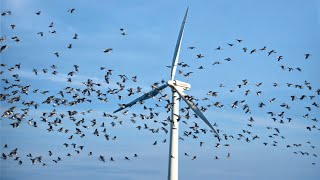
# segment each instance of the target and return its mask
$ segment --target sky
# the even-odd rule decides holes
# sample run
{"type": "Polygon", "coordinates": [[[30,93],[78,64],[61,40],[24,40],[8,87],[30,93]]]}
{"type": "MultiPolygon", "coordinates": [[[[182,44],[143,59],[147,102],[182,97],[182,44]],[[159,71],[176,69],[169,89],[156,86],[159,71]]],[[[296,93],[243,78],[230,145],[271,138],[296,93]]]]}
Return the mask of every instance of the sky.
{"type": "MultiPolygon", "coordinates": [[[[217,139],[210,133],[193,134],[199,138],[188,137],[183,134],[196,122],[201,128],[209,129],[206,125],[190,111],[191,119],[181,118],[179,148],[179,179],[319,179],[320,154],[319,115],[320,110],[313,103],[320,104],[320,97],[315,91],[320,88],[319,74],[320,4],[318,0],[302,1],[297,0],[285,1],[256,1],[252,0],[236,1],[211,1],[207,0],[191,1],[131,1],[119,0],[115,1],[83,0],[54,1],[32,0],[1,0],[0,5],[1,12],[12,11],[11,15],[1,16],[1,37],[8,37],[0,46],[10,46],[0,54],[2,63],[6,67],[0,67],[1,79],[8,79],[9,84],[1,80],[1,94],[10,94],[7,100],[0,101],[0,115],[15,105],[17,113],[26,107],[22,102],[34,101],[40,104],[38,109],[31,107],[27,117],[23,120],[18,128],[13,128],[10,124],[16,121],[5,117],[1,117],[0,126],[0,153],[8,154],[17,147],[19,155],[0,159],[0,179],[62,179],[75,178],[79,179],[104,178],[117,180],[126,179],[167,179],[169,141],[170,135],[161,130],[163,123],[170,114],[165,112],[166,101],[157,101],[161,94],[141,105],[130,107],[128,115],[116,113],[117,119],[103,117],[103,113],[111,114],[122,104],[127,103],[149,91],[153,83],[170,80],[170,67],[175,45],[186,8],[190,7],[179,59],[191,67],[177,67],[183,73],[176,75],[176,79],[190,83],[192,88],[184,93],[199,99],[198,106],[207,108],[204,114],[211,123],[217,125],[221,135],[225,134],[230,138],[222,140],[217,148],[217,139]],[[47,104],[41,103],[51,96],[60,97],[59,92],[68,86],[83,90],[88,79],[101,84],[97,89],[106,94],[109,89],[119,88],[117,83],[122,81],[118,75],[126,75],[125,89],[118,94],[124,97],[120,101],[117,95],[107,94],[108,102],[99,101],[95,92],[85,97],[93,101],[71,106],[47,104]],[[48,124],[40,120],[44,112],[50,113],[54,108],[58,114],[71,110],[80,112],[75,117],[77,122],[84,118],[82,125],[90,127],[77,126],[86,134],[85,139],[75,134],[76,123],[67,117],[63,118],[62,123],[53,127],[54,131],[48,132],[48,124]],[[160,114],[154,119],[132,118],[132,113],[148,115],[150,110],[144,110],[143,105],[160,114]],[[15,87],[5,91],[9,85],[19,83],[24,86],[30,85],[28,96],[15,87]],[[116,140],[106,141],[100,126],[104,121],[107,133],[116,140]],[[74,65],[79,65],[79,71],[72,77],[72,83],[67,82],[69,72],[75,71],[74,65]],[[42,156],[42,163],[31,164],[29,153],[34,157],[42,156]],[[142,87],[142,92],[129,96],[127,89],[142,87]],[[105,81],[105,75],[108,69],[113,69],[109,85],[105,81]],[[20,101],[13,103],[7,101],[20,94],[20,101]],[[244,112],[243,104],[249,105],[252,114],[244,112]],[[210,91],[219,92],[217,97],[206,95],[210,91]],[[21,69],[7,70],[21,62],[21,69]],[[57,132],[60,127],[71,130],[67,133],[57,132]],[[37,122],[38,127],[33,127],[27,123],[31,120],[37,122]],[[20,83],[14,80],[13,74],[19,74],[20,83]],[[99,138],[92,133],[96,128],[100,131],[99,138]],[[224,106],[219,108],[212,105],[220,101],[224,106]],[[284,112],[283,124],[277,114],[284,112]],[[238,108],[230,107],[235,101],[239,101],[238,108]],[[276,121],[266,112],[275,112],[276,121]],[[97,120],[97,126],[91,127],[93,118],[97,120]],[[99,156],[105,156],[106,162],[99,161],[99,156]],[[104,53],[105,48],[112,48],[112,52],[104,53]],[[158,129],[160,133],[152,133],[150,129],[158,129]],[[131,80],[132,76],[137,76],[137,83],[131,80]],[[20,38],[19,42],[14,42],[13,36],[20,38]],[[289,105],[290,109],[279,106],[283,104],[289,105]],[[290,96],[297,96],[297,100],[292,101],[290,96]],[[182,76],[188,72],[192,72],[189,77],[182,76]],[[250,84],[244,85],[242,80],[247,80],[250,84]],[[302,95],[306,95],[306,99],[298,100],[302,95]],[[48,69],[48,73],[44,74],[41,69],[48,69]],[[259,108],[259,103],[264,103],[265,107],[259,108]],[[38,75],[34,74],[33,69],[38,69],[38,75]],[[124,29],[125,35],[121,34],[120,28],[124,29]],[[271,49],[276,52],[268,56],[271,49]],[[32,93],[35,89],[39,89],[39,93],[32,93]],[[252,93],[245,96],[247,89],[252,93]],[[54,162],[59,156],[62,161],[54,162]],[[42,38],[37,32],[44,32],[42,38]],[[206,142],[200,148],[199,142],[206,142]],[[204,58],[196,58],[200,53],[204,58]],[[311,91],[305,83],[310,83],[311,91]],[[302,89],[294,87],[302,84],[302,89]],[[310,112],[304,107],[312,107],[310,112]],[[72,143],[76,143],[76,148],[72,148],[72,143]],[[67,11],[74,8],[73,14],[67,11]],[[56,70],[58,75],[50,74],[56,70]],[[274,103],[268,102],[275,97],[274,103]],[[109,161],[110,157],[114,158],[114,162],[109,161]],[[310,54],[307,60],[304,54],[310,54]],[[14,96],[14,90],[20,91],[14,96]],[[293,144],[302,144],[298,148],[293,144]],[[76,32],[78,39],[73,39],[76,32]],[[251,116],[255,121],[248,121],[251,116]],[[143,126],[140,131],[136,126],[143,126]],[[77,146],[84,146],[82,151],[77,146]],[[40,16],[35,14],[41,10],[40,16]],[[48,151],[54,153],[50,157],[48,151]],[[53,27],[48,27],[53,21],[53,27]],[[71,42],[72,48],[67,48],[71,42]],[[57,69],[51,69],[54,64],[57,69]],[[255,86],[261,82],[261,87],[255,86]],[[149,128],[144,130],[144,124],[149,128]],[[73,134],[73,140],[68,139],[73,134]],[[70,144],[65,148],[64,143],[70,144]],[[223,50],[216,50],[219,46],[223,50]],[[287,117],[293,120],[288,122],[287,117]],[[288,83],[294,86],[288,87],[288,83]]],[[[72,101],[74,94],[65,94],[67,100],[72,101]]],[[[162,94],[172,94],[167,88],[162,94]]],[[[180,108],[186,107],[186,103],[180,102],[180,108]]],[[[57,116],[53,116],[49,121],[54,121],[57,116]]],[[[169,130],[169,125],[164,127],[169,130]]]]}

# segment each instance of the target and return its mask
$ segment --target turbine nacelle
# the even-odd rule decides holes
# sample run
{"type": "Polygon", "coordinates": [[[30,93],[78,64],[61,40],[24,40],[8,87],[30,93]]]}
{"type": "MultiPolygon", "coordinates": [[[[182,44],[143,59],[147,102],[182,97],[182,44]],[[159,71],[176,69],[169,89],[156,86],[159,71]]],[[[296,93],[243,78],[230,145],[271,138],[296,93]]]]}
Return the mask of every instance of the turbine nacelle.
{"type": "Polygon", "coordinates": [[[166,83],[171,87],[179,87],[183,89],[184,90],[189,90],[191,87],[192,86],[188,83],[176,80],[170,80],[166,83]]]}

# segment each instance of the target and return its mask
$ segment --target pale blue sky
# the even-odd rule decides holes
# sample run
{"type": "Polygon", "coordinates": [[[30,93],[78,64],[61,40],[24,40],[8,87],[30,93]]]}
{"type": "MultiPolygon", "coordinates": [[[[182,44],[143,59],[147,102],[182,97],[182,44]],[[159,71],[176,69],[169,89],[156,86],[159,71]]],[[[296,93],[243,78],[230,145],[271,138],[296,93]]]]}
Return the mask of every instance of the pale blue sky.
{"type": "MultiPolygon", "coordinates": [[[[144,92],[150,91],[152,83],[169,79],[171,62],[176,40],[185,10],[190,7],[179,62],[183,61],[192,67],[177,69],[185,72],[195,72],[186,78],[177,73],[176,78],[191,84],[192,88],[186,93],[200,99],[207,97],[207,92],[211,90],[219,92],[218,97],[199,102],[200,107],[219,101],[226,106],[222,108],[211,107],[204,113],[212,123],[217,123],[221,133],[236,136],[241,133],[248,137],[252,136],[243,133],[242,129],[249,130],[260,138],[249,143],[235,139],[221,142],[221,147],[215,149],[216,139],[210,134],[199,134],[199,139],[185,138],[182,133],[196,122],[202,127],[207,128],[199,119],[191,118],[186,125],[181,123],[180,136],[186,140],[179,142],[179,175],[181,179],[319,179],[319,157],[313,157],[312,154],[320,155],[319,151],[320,141],[319,131],[315,127],[310,133],[305,127],[314,125],[320,129],[319,122],[312,121],[313,117],[319,119],[319,109],[311,105],[313,102],[320,103],[318,94],[313,100],[291,101],[290,96],[315,95],[315,91],[320,88],[319,74],[320,4],[317,0],[265,1],[211,1],[207,0],[193,1],[98,1],[70,0],[66,1],[20,0],[1,0],[0,5],[1,12],[12,10],[12,16],[1,16],[1,36],[7,36],[7,41],[2,42],[10,47],[1,54],[1,63],[7,64],[7,68],[0,67],[4,72],[0,77],[12,80],[12,74],[19,74],[22,84],[31,86],[31,90],[38,89],[51,91],[46,95],[37,94],[21,95],[22,100],[29,101],[34,100],[40,103],[39,109],[30,111],[28,119],[23,121],[19,128],[13,129],[9,124],[14,121],[5,118],[1,119],[1,153],[8,153],[16,147],[24,164],[20,165],[12,159],[6,160],[0,159],[1,179],[66,179],[71,178],[84,179],[163,179],[167,178],[169,135],[160,130],[159,134],[146,130],[137,131],[136,126],[146,123],[151,128],[161,128],[161,123],[168,115],[163,108],[157,108],[154,112],[160,112],[158,123],[137,118],[136,125],[130,121],[131,113],[147,113],[142,106],[131,107],[128,117],[118,113],[123,125],[114,120],[101,117],[104,112],[110,113],[118,108],[118,103],[127,103],[140,95],[127,96],[126,90],[120,94],[126,97],[120,101],[115,97],[108,95],[109,103],[96,102],[67,107],[54,107],[59,112],[70,110],[84,111],[94,109],[93,113],[78,118],[86,117],[86,125],[91,125],[90,120],[97,119],[98,123],[105,122],[108,134],[118,137],[116,141],[107,141],[102,137],[92,136],[95,126],[85,130],[86,138],[75,137],[74,142],[67,139],[71,134],[62,134],[56,131],[48,133],[46,124],[40,121],[41,113],[53,110],[53,106],[41,104],[49,95],[56,95],[63,88],[69,85],[78,88],[84,88],[81,82],[91,79],[104,85],[100,89],[105,93],[108,87],[117,88],[118,74],[126,74],[129,78],[137,74],[138,82],[126,82],[126,88],[142,87],[144,92]],[[293,118],[291,123],[275,123],[266,112],[270,111],[278,113],[284,111],[287,117],[293,118]],[[252,114],[245,114],[241,108],[233,109],[229,106],[236,100],[244,100],[250,107],[252,114]],[[34,75],[32,69],[49,69],[54,63],[57,67],[58,75],[44,74],[34,75]],[[39,164],[33,165],[26,155],[30,153],[36,156],[42,155],[47,167],[43,167],[39,164]],[[114,70],[110,86],[104,83],[105,71],[100,70],[101,66],[114,70]],[[286,83],[299,84],[303,85],[305,80],[311,83],[313,90],[286,87],[286,83]],[[79,71],[73,78],[73,84],[66,83],[67,74],[74,69],[73,64],[80,65],[79,71]],[[77,155],[72,148],[62,146],[66,142],[85,146],[83,151],[77,155]],[[279,137],[269,138],[276,131],[267,127],[278,127],[285,140],[279,137]],[[39,128],[28,126],[27,120],[32,118],[39,123],[39,128]],[[18,63],[22,64],[21,69],[9,73],[7,69],[18,63]],[[300,67],[303,72],[282,70],[281,65],[294,68],[300,67]],[[242,83],[242,79],[248,79],[250,84],[239,89],[237,85],[242,83]],[[294,151],[309,152],[310,156],[294,155],[294,151]],[[292,108],[288,111],[278,105],[288,103],[292,108]],[[98,160],[99,155],[105,156],[108,161],[105,164],[98,160]],[[255,120],[252,128],[247,126],[251,115],[255,120]],[[285,148],[295,143],[303,145],[298,148],[285,148]],[[12,40],[12,36],[18,36],[22,41],[17,43],[12,40]],[[113,52],[106,54],[102,52],[106,48],[113,48],[113,52]],[[120,34],[120,28],[124,28],[128,35],[124,36],[120,34]],[[268,106],[261,109],[257,106],[262,101],[268,106]],[[63,159],[56,165],[52,160],[59,157],[63,159]],[[278,53],[268,56],[267,52],[273,49],[278,53]],[[306,52],[312,54],[308,60],[303,59],[306,52]],[[249,89],[253,93],[244,97],[244,92],[249,89]],[[261,97],[254,94],[259,90],[263,91],[261,97]],[[66,12],[71,8],[76,8],[73,14],[66,12]],[[279,54],[284,57],[282,61],[276,61],[279,54]],[[260,88],[253,85],[260,82],[264,83],[260,88]],[[51,157],[47,156],[50,149],[55,154],[51,157]],[[79,40],[73,40],[74,33],[78,34],[79,40]],[[277,148],[272,146],[273,140],[278,142],[277,148]],[[44,32],[44,37],[37,36],[37,32],[44,32]],[[72,49],[66,48],[70,42],[74,45],[72,49]],[[312,106],[312,111],[308,112],[305,106],[312,106]],[[270,105],[269,100],[275,97],[276,101],[270,105]],[[199,146],[199,141],[205,141],[204,147],[199,146]],[[11,23],[17,25],[13,31],[10,27],[11,23]],[[205,57],[200,59],[195,56],[200,53],[205,57]],[[116,127],[109,126],[112,121],[116,122],[116,127]],[[266,52],[258,51],[267,45],[266,52]],[[249,52],[244,53],[242,47],[247,47],[249,52]],[[54,52],[60,52],[60,57],[56,58],[54,52]],[[308,119],[301,117],[307,113],[310,115],[308,119]],[[222,65],[211,65],[218,60],[222,65]],[[49,28],[50,22],[54,22],[54,28],[49,28]],[[229,63],[223,59],[228,57],[232,59],[229,63]],[[194,51],[186,48],[190,46],[195,46],[194,51]],[[280,87],[272,87],[273,83],[278,83],[280,87]],[[109,162],[111,156],[115,158],[115,162],[109,162]],[[90,151],[94,152],[92,157],[87,156],[90,151]],[[254,49],[258,49],[256,53],[248,53],[254,49]],[[4,143],[9,145],[8,149],[3,148],[4,143]],[[124,156],[130,157],[130,161],[124,160],[124,156]],[[221,45],[222,51],[214,50],[221,45]],[[40,17],[34,13],[41,10],[40,17]],[[235,40],[242,38],[243,42],[239,43],[235,40]],[[190,160],[196,154],[197,160],[190,160]],[[66,153],[71,153],[72,157],[67,157],[66,153]],[[155,141],[159,142],[156,146],[152,145],[155,141]],[[54,29],[58,34],[50,33],[54,29]],[[227,43],[235,44],[232,48],[227,43]],[[161,143],[166,138],[168,143],[161,143]],[[231,144],[225,148],[223,144],[231,144]],[[222,83],[224,88],[218,87],[222,83]],[[138,158],[132,157],[136,153],[138,158]],[[186,157],[185,152],[191,156],[186,157]],[[231,157],[226,157],[229,152],[231,157]],[[198,69],[202,65],[204,69],[198,69]]],[[[144,105],[154,108],[156,103],[164,107],[165,103],[151,99],[144,105]]],[[[69,119],[63,119],[63,127],[74,130],[74,125],[69,119]]],[[[1,114],[14,105],[1,101],[1,114]]],[[[26,108],[20,103],[16,103],[17,109],[26,108]]],[[[7,86],[1,80],[1,87],[7,86]]],[[[5,91],[1,88],[1,93],[12,93],[5,91]]]]}

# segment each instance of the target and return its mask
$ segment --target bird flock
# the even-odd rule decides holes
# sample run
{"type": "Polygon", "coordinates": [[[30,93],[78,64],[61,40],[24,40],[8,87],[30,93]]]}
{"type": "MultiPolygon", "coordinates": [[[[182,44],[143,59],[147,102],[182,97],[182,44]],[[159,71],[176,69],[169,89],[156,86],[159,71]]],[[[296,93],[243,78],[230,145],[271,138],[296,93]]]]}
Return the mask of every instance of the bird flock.
{"type": "MultiPolygon", "coordinates": [[[[1,88],[0,100],[1,104],[1,124],[10,127],[10,132],[14,133],[17,128],[29,126],[39,131],[43,130],[53,135],[64,134],[66,137],[60,148],[68,152],[63,156],[49,149],[46,154],[39,154],[31,152],[25,152],[18,147],[14,147],[9,144],[2,144],[1,158],[3,161],[14,160],[18,165],[31,164],[39,164],[45,167],[63,162],[64,159],[80,154],[84,154],[103,163],[107,162],[128,161],[138,159],[141,155],[137,153],[127,154],[122,157],[115,157],[104,154],[96,154],[92,148],[77,143],[77,139],[84,139],[89,136],[100,138],[102,141],[111,142],[118,141],[116,134],[110,133],[110,129],[128,124],[132,125],[136,131],[142,131],[154,134],[168,134],[172,122],[170,118],[171,104],[169,95],[164,92],[155,97],[153,102],[149,104],[139,102],[142,106],[143,110],[128,109],[119,114],[96,110],[96,106],[107,105],[113,107],[113,110],[125,106],[124,100],[158,87],[167,82],[163,81],[153,83],[149,89],[138,86],[137,82],[142,81],[137,75],[131,75],[120,73],[105,66],[97,67],[99,78],[81,79],[81,70],[86,68],[76,64],[69,68],[69,72],[61,72],[54,60],[50,66],[40,68],[24,69],[24,62],[13,64],[9,62],[0,64],[1,88]],[[39,87],[30,83],[25,79],[31,76],[38,81],[51,79],[55,77],[59,78],[64,86],[59,88],[49,89],[44,86],[39,87]]],[[[286,141],[289,137],[282,133],[282,129],[297,121],[303,124],[305,133],[315,132],[319,133],[319,119],[313,114],[319,114],[319,106],[320,89],[307,80],[300,83],[287,82],[267,84],[263,82],[251,82],[249,78],[238,81],[235,85],[219,83],[216,89],[209,90],[198,98],[191,96],[185,98],[199,105],[201,112],[235,111],[247,117],[244,121],[245,127],[231,133],[219,128],[218,124],[213,124],[222,138],[222,142],[214,142],[213,150],[224,148],[228,151],[225,155],[214,155],[212,159],[214,160],[231,158],[230,148],[234,142],[249,143],[256,142],[266,147],[283,147],[297,156],[312,156],[312,165],[316,165],[318,146],[311,141],[290,143],[286,141]],[[263,87],[276,90],[280,88],[295,92],[295,94],[285,94],[280,97],[267,97],[263,91],[263,87]],[[267,135],[261,135],[254,128],[259,125],[260,118],[254,116],[257,112],[264,115],[268,122],[264,126],[267,135]],[[221,94],[227,95],[236,93],[241,94],[234,100],[224,100],[221,94]],[[293,107],[298,104],[305,105],[301,111],[306,112],[297,116],[293,107]],[[260,102],[252,104],[252,99],[260,102]]],[[[275,49],[270,49],[266,46],[251,49],[243,46],[243,39],[235,39],[234,42],[227,43],[212,49],[216,52],[221,52],[225,49],[233,48],[249,56],[260,53],[271,59],[279,67],[285,72],[303,72],[302,67],[295,67],[282,64],[286,59],[284,55],[280,55],[275,49]]],[[[196,122],[197,117],[188,107],[182,107],[178,120],[186,127],[178,140],[182,141],[189,139],[198,143],[200,148],[207,146],[212,142],[206,142],[207,139],[201,137],[213,133],[196,122]]],[[[9,51],[14,51],[17,43],[24,43],[22,34],[9,37],[4,35],[0,38],[1,46],[1,59],[9,51]]],[[[204,65],[195,67],[180,60],[178,64],[178,74],[184,78],[190,78],[196,75],[195,68],[202,71],[210,69],[204,65]]],[[[47,29],[33,34],[41,38],[54,34],[58,35],[55,21],[48,21],[47,29]]],[[[190,46],[185,49],[193,54],[190,60],[206,59],[209,55],[197,52],[198,47],[190,46]]],[[[72,50],[74,45],[81,41],[81,34],[75,33],[70,38],[70,42],[63,47],[72,50]]],[[[227,63],[231,63],[235,58],[226,57],[211,64],[212,69],[227,63]]],[[[149,145],[156,146],[167,142],[166,138],[152,140],[149,145]]],[[[19,24],[15,24],[8,19],[10,34],[19,28],[19,24]]],[[[301,55],[301,61],[312,61],[312,55],[308,52],[301,55]]],[[[104,54],[113,53],[113,47],[102,47],[99,53],[104,54]]],[[[58,59],[62,57],[64,49],[52,52],[51,56],[58,59]]],[[[198,155],[183,151],[184,156],[192,160],[196,160],[198,155]]],[[[128,36],[127,30],[119,27],[119,33],[113,36],[128,36]]],[[[75,16],[79,11],[75,8],[71,8],[64,12],[75,16]]],[[[3,19],[15,14],[9,10],[1,13],[3,19]]],[[[33,16],[41,16],[43,12],[36,9],[33,16]]]]}

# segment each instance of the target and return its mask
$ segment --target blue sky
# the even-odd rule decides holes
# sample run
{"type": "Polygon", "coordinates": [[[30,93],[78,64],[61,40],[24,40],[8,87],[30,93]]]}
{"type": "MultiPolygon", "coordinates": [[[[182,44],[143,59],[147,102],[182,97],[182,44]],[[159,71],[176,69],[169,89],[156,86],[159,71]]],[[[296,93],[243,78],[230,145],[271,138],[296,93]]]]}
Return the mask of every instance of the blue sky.
{"type": "MultiPolygon", "coordinates": [[[[20,165],[12,158],[0,161],[1,179],[65,179],[75,177],[79,179],[97,178],[118,179],[165,179],[167,175],[169,140],[169,135],[160,130],[160,133],[152,133],[148,130],[137,130],[137,126],[146,124],[151,128],[162,128],[161,122],[170,114],[165,113],[165,103],[151,98],[145,105],[160,113],[156,121],[136,119],[136,123],[131,122],[131,113],[142,114],[149,112],[137,105],[129,109],[129,115],[117,114],[118,120],[102,117],[103,112],[111,113],[118,108],[118,104],[131,101],[140,94],[127,97],[127,90],[120,93],[125,98],[120,100],[114,95],[107,95],[109,101],[105,104],[92,95],[93,102],[71,106],[56,106],[41,104],[49,95],[57,96],[58,92],[67,86],[84,89],[82,82],[90,79],[103,85],[98,88],[105,94],[108,88],[118,88],[116,82],[120,81],[118,75],[137,76],[138,82],[128,81],[125,89],[141,87],[143,92],[148,92],[154,82],[169,79],[171,62],[176,40],[185,10],[190,7],[179,62],[187,63],[190,67],[186,68],[178,67],[184,73],[193,72],[189,78],[177,73],[176,78],[191,84],[192,88],[186,93],[200,99],[207,97],[210,101],[198,101],[200,107],[220,101],[225,107],[219,108],[212,106],[204,113],[211,123],[217,123],[221,134],[232,135],[236,138],[222,141],[220,147],[216,148],[216,139],[210,134],[200,134],[198,139],[182,136],[196,121],[202,128],[207,128],[200,119],[192,118],[188,120],[184,119],[188,124],[181,123],[180,135],[184,140],[179,140],[179,179],[319,179],[319,158],[312,155],[319,155],[319,122],[312,121],[313,118],[319,119],[319,109],[312,105],[313,102],[320,103],[319,98],[315,91],[320,88],[319,76],[320,6],[319,1],[248,1],[150,1],[86,1],[82,0],[61,2],[36,0],[2,0],[0,4],[1,12],[11,10],[13,15],[1,16],[1,37],[6,36],[7,40],[0,44],[9,46],[1,55],[1,62],[7,67],[0,67],[3,72],[0,79],[7,79],[14,84],[13,74],[19,74],[22,86],[31,85],[30,90],[49,91],[46,95],[31,93],[28,96],[21,94],[21,101],[13,104],[1,101],[1,114],[14,105],[18,109],[26,108],[20,102],[34,100],[40,104],[39,109],[30,108],[29,116],[22,122],[19,128],[13,128],[9,125],[15,121],[1,117],[1,153],[9,154],[14,148],[18,148],[18,155],[24,163],[20,165]],[[92,134],[97,127],[82,128],[86,135],[85,139],[75,135],[73,141],[67,139],[74,133],[75,125],[68,118],[63,119],[63,126],[72,132],[65,134],[57,131],[61,126],[54,127],[55,131],[47,132],[48,124],[41,122],[42,113],[54,110],[62,114],[69,110],[86,111],[93,109],[92,113],[75,116],[79,120],[85,117],[85,125],[91,125],[91,120],[96,118],[98,126],[104,121],[108,134],[112,137],[117,136],[116,140],[106,141],[103,136],[97,137],[92,134]],[[245,114],[240,105],[238,109],[229,107],[233,102],[242,100],[251,107],[252,114],[245,114]],[[285,111],[285,123],[274,122],[266,112],[279,113],[285,111]],[[32,165],[30,159],[25,156],[30,153],[34,156],[42,156],[47,168],[39,164],[32,165]],[[83,145],[84,149],[78,155],[72,147],[64,148],[63,143],[83,145]],[[74,64],[80,65],[79,72],[72,77],[73,83],[67,83],[68,73],[74,70],[74,64]],[[99,68],[114,69],[108,86],[104,81],[105,70],[99,68]],[[308,99],[291,101],[291,95],[299,97],[303,95],[316,97],[312,100],[308,99]],[[261,137],[248,143],[245,139],[237,140],[239,133],[251,139],[255,135],[261,137]],[[37,129],[27,124],[27,120],[32,119],[38,123],[37,129]],[[205,95],[211,90],[218,92],[217,98],[205,95]],[[303,90],[287,86],[287,83],[304,86],[303,90]],[[58,75],[51,75],[53,64],[57,66],[58,75]],[[21,62],[21,69],[6,70],[21,62]],[[244,79],[248,80],[250,84],[238,88],[244,79]],[[305,79],[313,87],[311,91],[304,85],[305,79]],[[101,154],[106,157],[106,164],[98,160],[101,154]],[[301,147],[286,148],[286,145],[302,144],[301,147]],[[112,53],[103,53],[104,48],[113,48],[112,53]],[[12,40],[13,35],[21,38],[19,43],[12,40]],[[120,35],[120,28],[124,28],[127,36],[120,35]],[[279,106],[284,103],[289,104],[289,110],[279,106]],[[58,157],[63,159],[57,164],[52,161],[58,157]],[[32,72],[33,68],[40,70],[37,76],[32,72]],[[266,103],[266,107],[258,108],[260,102],[266,103]],[[281,134],[275,135],[274,128],[278,128],[281,134]],[[267,52],[272,50],[278,52],[269,56],[267,52]],[[41,69],[48,69],[48,74],[42,74],[41,69]],[[203,58],[197,59],[196,54],[204,54],[203,58]],[[72,49],[66,48],[70,42],[74,45],[72,49]],[[205,141],[204,147],[199,146],[199,141],[205,141]],[[251,94],[244,96],[245,90],[250,90],[251,94]],[[78,33],[78,40],[73,39],[74,33],[78,33]],[[287,116],[293,119],[289,124],[286,120],[287,116]],[[306,61],[305,57],[306,53],[312,54],[306,61]],[[281,62],[277,61],[277,56],[283,56],[281,62]],[[260,96],[255,95],[256,91],[263,91],[260,96]],[[272,98],[276,98],[275,103],[268,103],[272,98]],[[76,8],[72,14],[67,11],[72,8],[76,8]],[[251,117],[256,120],[251,123],[247,120],[251,117]],[[313,110],[307,111],[305,106],[310,106],[313,110]],[[302,156],[298,151],[310,153],[302,156]],[[40,16],[35,15],[36,11],[42,11],[40,16]],[[294,68],[293,73],[288,71],[288,67],[294,68]],[[53,152],[53,156],[48,156],[49,149],[53,152]],[[47,27],[54,21],[54,28],[47,27]],[[114,158],[116,162],[109,162],[110,157],[114,158]],[[12,30],[10,24],[15,24],[16,28],[12,30]],[[215,50],[219,45],[223,50],[219,51],[215,50]],[[260,88],[254,85],[262,81],[260,88]],[[44,36],[40,37],[37,32],[43,32],[44,36]],[[211,65],[219,60],[220,65],[211,65]],[[278,83],[279,87],[274,87],[272,83],[278,83]],[[303,118],[304,114],[309,114],[309,118],[303,118]],[[259,51],[266,45],[266,51],[259,51]],[[245,46],[249,52],[242,52],[245,46]],[[59,59],[53,54],[59,52],[59,59]],[[155,108],[156,102],[162,108],[155,108]],[[115,123],[115,127],[110,126],[111,121],[115,123]],[[192,50],[187,48],[191,46],[197,47],[192,50]],[[281,65],[286,66],[285,70],[281,70],[281,65]],[[58,33],[54,34],[48,32],[54,30],[58,33]],[[240,44],[235,39],[243,39],[240,44]],[[8,144],[9,148],[3,148],[4,144],[8,144]],[[125,156],[129,157],[130,161],[124,160],[125,156]],[[314,126],[311,131],[305,128],[314,126]],[[301,67],[302,73],[295,69],[301,67]],[[249,54],[255,48],[257,52],[249,54]],[[90,150],[94,154],[88,157],[90,150]],[[196,154],[197,160],[191,160],[196,154]],[[140,157],[134,158],[135,152],[140,157]],[[250,130],[251,134],[242,132],[250,130]],[[229,57],[232,61],[223,60],[229,57]],[[228,43],[235,44],[231,48],[228,43]],[[157,146],[152,145],[157,140],[157,146]],[[198,69],[201,65],[205,69],[198,69]],[[227,158],[229,152],[231,157],[227,158]]],[[[2,87],[0,92],[12,94],[12,90],[6,91],[2,87]]],[[[1,81],[1,87],[9,85],[1,81]]],[[[186,107],[182,101],[180,107],[186,107]]],[[[170,94],[168,88],[164,93],[170,94]]]]}

